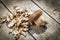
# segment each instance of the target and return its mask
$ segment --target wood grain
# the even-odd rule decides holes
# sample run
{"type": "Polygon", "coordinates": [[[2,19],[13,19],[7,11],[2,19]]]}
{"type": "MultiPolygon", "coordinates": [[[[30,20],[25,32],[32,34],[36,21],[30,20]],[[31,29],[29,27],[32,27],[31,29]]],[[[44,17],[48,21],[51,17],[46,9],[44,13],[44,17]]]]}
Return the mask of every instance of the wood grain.
{"type": "MultiPolygon", "coordinates": [[[[40,29],[37,29],[38,33],[37,31],[37,35],[36,32],[33,31],[35,30],[31,30],[31,32],[37,40],[47,40],[45,39],[51,40],[49,39],[54,40],[55,39],[58,32],[57,32],[60,27],[60,25],[49,16],[42,10],[42,12],[43,12],[42,16],[47,20],[48,24],[46,26],[47,28],[45,32],[42,31],[42,34],[40,29]],[[39,31],[40,34],[38,34],[39,31]],[[54,38],[51,38],[52,37],[54,38]]],[[[17,5],[21,8],[28,7],[29,10],[34,11],[39,9],[40,11],[41,9],[37,6],[31,1],[29,0],[1,0],[5,3],[3,4],[7,4],[6,5],[13,13],[13,6],[16,5],[17,5]]],[[[21,36],[20,40],[34,40],[28,33],[27,37],[25,37],[21,36]]],[[[32,29],[36,28],[34,27],[32,27],[32,29]]],[[[1,39],[5,40],[2,38],[1,38],[1,39]]],[[[2,7],[1,9],[3,9],[2,7]]],[[[4,12],[6,12],[5,10],[4,12]]],[[[1,13],[3,13],[2,11],[1,13]]],[[[4,27],[4,25],[2,26],[4,27]]],[[[4,29],[6,28],[2,28],[4,29]]],[[[7,36],[9,36],[8,34],[7,36]]],[[[7,39],[6,37],[5,39],[7,39]]],[[[43,28],[42,27],[42,29],[43,29],[43,28]]]]}

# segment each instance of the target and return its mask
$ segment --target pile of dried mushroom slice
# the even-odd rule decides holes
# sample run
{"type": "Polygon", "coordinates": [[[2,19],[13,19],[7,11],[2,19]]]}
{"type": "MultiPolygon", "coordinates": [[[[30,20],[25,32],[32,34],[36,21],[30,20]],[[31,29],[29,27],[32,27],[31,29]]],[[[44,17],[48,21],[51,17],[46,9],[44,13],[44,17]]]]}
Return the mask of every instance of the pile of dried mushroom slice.
{"type": "Polygon", "coordinates": [[[20,9],[19,7],[15,6],[14,5],[14,10],[16,10],[12,13],[14,14],[9,14],[8,16],[0,17],[0,18],[2,21],[0,23],[1,24],[5,22],[6,22],[8,28],[11,28],[12,30],[10,33],[13,35],[14,39],[15,40],[17,40],[20,36],[21,35],[26,36],[29,29],[29,27],[30,25],[35,25],[33,26],[39,27],[41,24],[46,25],[46,23],[47,23],[41,15],[42,15],[42,11],[41,10],[37,10],[34,12],[32,12],[25,8],[20,9]],[[35,24],[33,24],[33,23],[34,23],[35,24]]]}

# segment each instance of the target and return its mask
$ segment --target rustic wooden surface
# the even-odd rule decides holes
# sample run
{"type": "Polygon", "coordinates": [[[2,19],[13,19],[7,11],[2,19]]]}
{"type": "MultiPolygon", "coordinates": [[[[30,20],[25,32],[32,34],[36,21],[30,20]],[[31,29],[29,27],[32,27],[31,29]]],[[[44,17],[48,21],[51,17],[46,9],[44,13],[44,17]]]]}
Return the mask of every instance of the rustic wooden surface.
{"type": "Polygon", "coordinates": [[[38,6],[44,10],[51,16],[59,23],[60,23],[60,2],[59,4],[60,0],[54,0],[56,1],[52,0],[33,0],[38,6]]]}
{"type": "MultiPolygon", "coordinates": [[[[35,32],[34,32],[34,30],[32,30],[30,31],[32,34],[37,40],[60,40],[60,24],[57,23],[56,21],[60,22],[60,20],[57,19],[59,18],[59,14],[57,14],[55,12],[56,16],[53,13],[49,14],[54,18],[56,19],[56,21],[54,20],[42,10],[43,13],[42,16],[47,20],[48,24],[46,25],[47,28],[45,32],[42,31],[42,29],[45,29],[43,28],[41,29],[42,28],[38,29],[38,31],[40,34],[37,33],[35,32]],[[41,32],[43,32],[41,33],[41,32]],[[53,15],[53,16],[52,16],[53,15]],[[57,16],[58,16],[58,17],[57,16]]],[[[36,4],[34,4],[31,0],[2,0],[4,4],[8,7],[9,10],[11,10],[13,12],[13,6],[15,6],[16,5],[19,6],[21,8],[27,7],[29,10],[34,11],[38,9],[41,10],[36,4]]],[[[9,29],[6,27],[5,23],[2,25],[2,28],[0,29],[0,40],[13,40],[11,35],[8,34],[9,29]],[[5,26],[4,25],[5,25],[5,26]]],[[[2,14],[0,16],[6,15],[6,14],[9,14],[9,11],[0,3],[0,14],[2,14]]],[[[22,35],[19,40],[35,40],[28,33],[27,37],[24,37],[22,35]]],[[[48,9],[49,13],[51,12],[48,9]]],[[[38,3],[40,2],[34,1],[38,3]]],[[[34,28],[33,26],[32,28],[34,28]]],[[[48,8],[46,7],[46,8],[48,8]]],[[[41,4],[41,3],[40,4],[41,4]]],[[[40,6],[40,5],[39,6],[40,6]]],[[[43,6],[42,6],[43,7],[43,6]]],[[[45,9],[44,10],[45,10],[45,9]]],[[[51,9],[50,10],[51,10],[51,9]]],[[[47,11],[47,10],[46,10],[47,11]]]]}

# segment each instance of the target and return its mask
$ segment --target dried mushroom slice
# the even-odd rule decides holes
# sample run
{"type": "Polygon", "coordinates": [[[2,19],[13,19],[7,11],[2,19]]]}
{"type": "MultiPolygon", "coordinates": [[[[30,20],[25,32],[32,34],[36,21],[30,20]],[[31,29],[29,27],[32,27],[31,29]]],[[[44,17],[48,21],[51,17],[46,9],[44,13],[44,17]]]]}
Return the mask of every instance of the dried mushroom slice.
{"type": "Polygon", "coordinates": [[[18,27],[21,23],[21,20],[18,16],[16,19],[16,24],[18,27]]]}
{"type": "Polygon", "coordinates": [[[27,33],[28,32],[21,31],[21,36],[22,34],[25,38],[27,34],[27,33]]]}
{"type": "Polygon", "coordinates": [[[6,16],[2,16],[4,17],[0,17],[0,24],[4,23],[5,21],[6,23],[6,16]]]}
{"type": "Polygon", "coordinates": [[[7,26],[10,28],[16,23],[16,20],[14,19],[10,21],[7,26]]]}

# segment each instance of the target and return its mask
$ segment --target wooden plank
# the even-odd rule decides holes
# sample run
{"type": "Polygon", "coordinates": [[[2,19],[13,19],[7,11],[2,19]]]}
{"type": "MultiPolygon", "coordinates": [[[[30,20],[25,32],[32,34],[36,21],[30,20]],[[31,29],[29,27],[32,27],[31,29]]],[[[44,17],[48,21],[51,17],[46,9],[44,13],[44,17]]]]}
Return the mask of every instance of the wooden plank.
{"type": "MultiPolygon", "coordinates": [[[[41,34],[32,33],[32,32],[34,32],[34,30],[31,32],[37,40],[45,40],[46,38],[51,38],[51,36],[53,36],[52,40],[55,39],[55,36],[54,35],[57,35],[57,32],[56,31],[58,31],[58,28],[60,28],[60,25],[51,18],[44,11],[42,15],[47,20],[48,23],[46,26],[47,27],[47,30],[43,33],[41,34]]],[[[30,0],[7,0],[7,1],[6,0],[2,0],[6,5],[13,12],[13,6],[16,5],[20,6],[21,9],[22,7],[28,7],[29,10],[34,11],[38,9],[40,9],[41,10],[40,8],[37,7],[34,3],[32,3],[30,0]],[[29,5],[28,4],[29,4],[29,5]]],[[[31,38],[28,36],[26,38],[25,37],[21,37],[20,40],[33,40],[33,38],[31,38]]],[[[43,10],[42,10],[43,11],[43,10]]],[[[40,31],[40,30],[39,30],[40,31]]]]}
{"type": "MultiPolygon", "coordinates": [[[[8,35],[9,29],[7,28],[5,23],[3,24],[2,25],[0,29],[0,40],[10,40],[10,35],[8,35]],[[7,32],[7,30],[8,30],[8,31],[7,32]]],[[[3,16],[5,16],[9,14],[9,12],[0,2],[0,17],[3,16]]],[[[0,19],[0,21],[1,21],[1,20],[0,19]]]]}
{"type": "Polygon", "coordinates": [[[53,17],[55,20],[56,21],[59,23],[60,23],[60,2],[59,4],[60,1],[59,0],[55,1],[57,0],[53,1],[55,0],[33,0],[34,2],[40,6],[40,8],[41,8],[46,11],[49,15],[53,17]]]}

